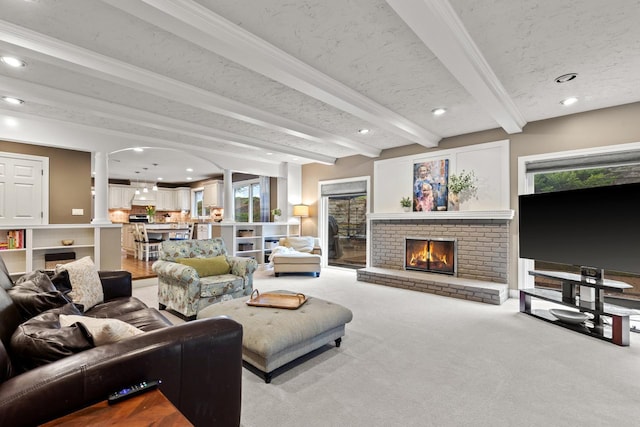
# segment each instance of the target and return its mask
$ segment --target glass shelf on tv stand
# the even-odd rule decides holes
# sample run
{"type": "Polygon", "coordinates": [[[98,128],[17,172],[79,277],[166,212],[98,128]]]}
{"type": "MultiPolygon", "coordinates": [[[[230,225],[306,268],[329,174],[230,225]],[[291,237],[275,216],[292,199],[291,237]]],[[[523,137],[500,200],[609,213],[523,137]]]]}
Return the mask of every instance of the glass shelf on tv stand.
{"type": "Polygon", "coordinates": [[[604,302],[604,290],[607,289],[618,292],[631,286],[623,282],[605,279],[588,282],[582,279],[580,275],[571,273],[551,271],[541,271],[533,270],[528,273],[533,276],[555,279],[561,282],[561,291],[549,289],[535,288],[521,289],[520,294],[520,311],[524,313],[575,331],[624,346],[629,346],[629,316],[640,314],[639,310],[629,309],[604,302]],[[532,310],[531,305],[532,297],[569,307],[575,308],[582,312],[591,313],[594,318],[588,321],[594,326],[590,328],[582,324],[576,325],[559,321],[546,310],[532,310]],[[577,286],[583,287],[580,292],[584,292],[584,288],[595,288],[595,294],[588,299],[580,297],[577,293],[577,286]],[[611,324],[605,323],[600,316],[611,317],[611,324]]]}

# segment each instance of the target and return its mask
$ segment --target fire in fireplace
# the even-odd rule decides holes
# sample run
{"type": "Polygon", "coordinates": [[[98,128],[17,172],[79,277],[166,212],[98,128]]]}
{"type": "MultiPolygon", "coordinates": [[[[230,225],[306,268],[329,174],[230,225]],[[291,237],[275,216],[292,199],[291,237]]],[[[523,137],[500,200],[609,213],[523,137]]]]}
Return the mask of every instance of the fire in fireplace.
{"type": "Polygon", "coordinates": [[[417,238],[405,237],[405,264],[404,268],[407,270],[414,270],[426,272],[432,272],[452,275],[456,275],[456,239],[428,238],[417,238]]]}

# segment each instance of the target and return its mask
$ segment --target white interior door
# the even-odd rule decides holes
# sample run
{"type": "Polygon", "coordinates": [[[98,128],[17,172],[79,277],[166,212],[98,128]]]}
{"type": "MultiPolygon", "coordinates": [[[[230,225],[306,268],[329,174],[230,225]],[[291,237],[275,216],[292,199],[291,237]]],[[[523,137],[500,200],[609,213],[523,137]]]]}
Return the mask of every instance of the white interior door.
{"type": "Polygon", "coordinates": [[[44,205],[44,196],[43,191],[45,183],[48,183],[48,159],[31,156],[14,155],[10,153],[1,153],[0,158],[0,226],[17,225],[22,226],[40,224],[45,224],[44,205]]]}

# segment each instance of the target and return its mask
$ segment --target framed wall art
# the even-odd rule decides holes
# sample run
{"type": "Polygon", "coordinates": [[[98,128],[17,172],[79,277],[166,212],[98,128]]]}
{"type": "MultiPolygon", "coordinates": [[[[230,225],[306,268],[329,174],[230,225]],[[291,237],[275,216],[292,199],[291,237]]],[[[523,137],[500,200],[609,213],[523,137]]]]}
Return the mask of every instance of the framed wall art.
{"type": "Polygon", "coordinates": [[[448,202],[448,192],[447,188],[449,172],[449,159],[437,159],[413,164],[413,211],[417,212],[422,211],[442,211],[447,210],[448,202]]]}

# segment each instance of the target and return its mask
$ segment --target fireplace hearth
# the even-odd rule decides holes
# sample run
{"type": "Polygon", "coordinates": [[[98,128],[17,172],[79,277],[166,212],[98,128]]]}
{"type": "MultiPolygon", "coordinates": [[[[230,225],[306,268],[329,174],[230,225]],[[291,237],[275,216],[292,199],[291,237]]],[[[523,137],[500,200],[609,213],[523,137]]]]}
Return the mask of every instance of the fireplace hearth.
{"type": "Polygon", "coordinates": [[[405,237],[405,258],[404,270],[411,270],[452,275],[456,276],[457,272],[456,264],[457,250],[456,239],[438,238],[429,238],[405,237]]]}

